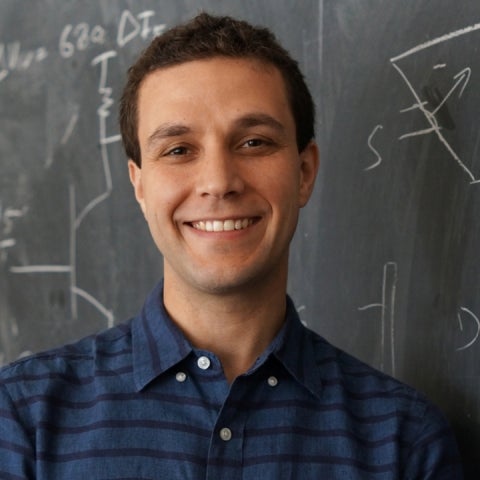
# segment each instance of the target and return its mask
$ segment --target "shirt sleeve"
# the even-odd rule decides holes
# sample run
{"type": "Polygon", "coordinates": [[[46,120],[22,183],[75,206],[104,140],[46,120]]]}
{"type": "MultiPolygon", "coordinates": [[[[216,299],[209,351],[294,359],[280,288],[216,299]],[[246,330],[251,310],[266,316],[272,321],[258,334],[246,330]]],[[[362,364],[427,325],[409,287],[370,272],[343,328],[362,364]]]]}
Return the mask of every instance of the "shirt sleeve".
{"type": "Polygon", "coordinates": [[[0,378],[0,478],[4,480],[33,480],[35,477],[34,470],[35,456],[33,446],[25,428],[21,423],[18,413],[5,385],[0,378]]]}
{"type": "Polygon", "coordinates": [[[434,406],[428,405],[422,422],[419,426],[419,432],[417,437],[411,447],[408,457],[404,476],[404,480],[464,480],[461,462],[456,440],[452,431],[448,423],[442,413],[434,406]]]}

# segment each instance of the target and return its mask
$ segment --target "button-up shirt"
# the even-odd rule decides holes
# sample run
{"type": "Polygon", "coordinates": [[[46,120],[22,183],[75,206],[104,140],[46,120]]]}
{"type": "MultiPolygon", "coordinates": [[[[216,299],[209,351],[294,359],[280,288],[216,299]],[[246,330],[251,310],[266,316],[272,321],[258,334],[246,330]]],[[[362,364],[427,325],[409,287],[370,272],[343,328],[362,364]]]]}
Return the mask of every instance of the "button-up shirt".
{"type": "Polygon", "coordinates": [[[0,478],[8,480],[32,479],[105,480],[187,480],[266,480],[441,479],[461,479],[456,446],[444,417],[419,393],[342,352],[302,325],[290,299],[283,328],[250,370],[228,384],[218,359],[213,353],[194,348],[169,318],[162,303],[162,287],[160,283],[147,300],[141,313],[129,322],[71,345],[18,361],[0,371],[0,478]]]}

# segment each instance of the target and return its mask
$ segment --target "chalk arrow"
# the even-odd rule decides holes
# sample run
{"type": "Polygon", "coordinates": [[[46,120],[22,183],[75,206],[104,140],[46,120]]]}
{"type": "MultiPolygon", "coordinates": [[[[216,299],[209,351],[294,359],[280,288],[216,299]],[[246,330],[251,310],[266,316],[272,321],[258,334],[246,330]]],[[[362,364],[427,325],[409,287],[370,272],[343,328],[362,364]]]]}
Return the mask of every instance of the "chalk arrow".
{"type": "Polygon", "coordinates": [[[445,103],[448,98],[452,95],[463,82],[463,86],[462,86],[458,95],[459,99],[461,97],[466,87],[469,82],[471,75],[471,68],[467,67],[458,73],[453,77],[456,81],[454,85],[446,95],[442,101],[435,109],[432,113],[432,115],[435,115],[445,103]]]}

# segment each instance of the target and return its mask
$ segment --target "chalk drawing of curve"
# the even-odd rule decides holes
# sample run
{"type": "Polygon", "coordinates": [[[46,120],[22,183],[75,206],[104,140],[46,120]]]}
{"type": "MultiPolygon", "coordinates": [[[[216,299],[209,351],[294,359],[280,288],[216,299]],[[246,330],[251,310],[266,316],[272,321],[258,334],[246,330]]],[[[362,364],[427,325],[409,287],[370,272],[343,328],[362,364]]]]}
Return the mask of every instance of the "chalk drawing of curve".
{"type": "Polygon", "coordinates": [[[453,78],[455,82],[450,90],[441,101],[439,105],[435,106],[433,112],[427,109],[419,94],[415,89],[405,73],[399,65],[400,61],[421,51],[470,33],[480,30],[480,23],[479,23],[454,31],[418,45],[390,59],[391,64],[396,70],[407,86],[414,98],[414,106],[403,111],[418,109],[424,115],[429,127],[418,131],[409,133],[401,136],[400,139],[421,135],[431,134],[435,134],[454,160],[469,178],[471,184],[480,183],[480,179],[476,179],[474,175],[451,146],[442,134],[440,125],[437,120],[436,115],[446,101],[454,92],[458,91],[458,98],[462,95],[464,90],[470,79],[471,74],[471,70],[468,66],[456,74],[453,78]]]}
{"type": "MultiPolygon", "coordinates": [[[[109,144],[120,141],[120,135],[107,136],[107,121],[110,114],[110,109],[113,104],[112,90],[108,85],[108,62],[118,54],[112,50],[103,53],[94,58],[91,63],[92,66],[100,65],[100,76],[98,92],[101,97],[101,103],[97,111],[99,123],[99,139],[102,165],[105,182],[104,191],[94,198],[78,213],[76,203],[74,185],[69,185],[69,216],[70,220],[69,233],[69,263],[64,265],[34,265],[14,266],[10,268],[10,272],[16,274],[63,274],[68,275],[71,301],[71,313],[74,320],[78,319],[78,298],[82,299],[94,307],[106,320],[108,328],[114,325],[114,316],[112,311],[108,309],[91,294],[78,286],[76,271],[77,262],[76,255],[77,233],[82,223],[94,209],[110,197],[113,188],[108,149],[109,144]]],[[[77,119],[72,117],[63,138],[63,144],[71,134],[77,119]]]]}
{"type": "MultiPolygon", "coordinates": [[[[458,351],[462,351],[468,349],[474,345],[478,338],[480,334],[480,320],[472,311],[465,307],[461,307],[460,310],[466,313],[470,319],[474,322],[476,329],[475,334],[471,340],[464,345],[455,349],[458,351]]],[[[464,330],[462,318],[460,311],[457,315],[460,331],[464,330]]]]}

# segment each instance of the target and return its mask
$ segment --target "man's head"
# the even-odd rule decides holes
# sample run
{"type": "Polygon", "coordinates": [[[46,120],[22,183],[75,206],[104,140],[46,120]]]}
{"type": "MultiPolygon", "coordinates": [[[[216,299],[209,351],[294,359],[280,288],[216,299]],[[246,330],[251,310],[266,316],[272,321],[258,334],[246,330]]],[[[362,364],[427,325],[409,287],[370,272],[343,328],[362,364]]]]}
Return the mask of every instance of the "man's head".
{"type": "Polygon", "coordinates": [[[296,139],[299,152],[303,150],[314,136],[314,103],[296,61],[292,59],[286,50],[278,44],[273,34],[267,29],[252,26],[245,22],[226,17],[218,17],[202,13],[186,24],[180,25],[155,38],[128,72],[128,79],[122,97],[120,107],[120,126],[124,145],[128,158],[132,159],[137,165],[141,166],[141,151],[138,139],[138,95],[139,89],[146,76],[159,69],[192,61],[216,57],[241,58],[256,60],[264,64],[270,64],[279,70],[285,83],[290,105],[296,126],[296,139]]]}
{"type": "Polygon", "coordinates": [[[126,148],[130,158],[128,168],[135,195],[147,221],[153,238],[164,259],[164,293],[171,301],[172,293],[179,299],[207,293],[211,295],[258,293],[260,285],[266,295],[286,289],[289,245],[297,224],[299,209],[306,204],[313,189],[318,163],[318,150],[313,140],[313,107],[310,102],[309,129],[301,129],[300,141],[296,110],[304,121],[300,107],[291,99],[299,97],[278,65],[289,65],[297,72],[307,96],[311,100],[295,63],[273,41],[271,35],[231,19],[217,19],[202,15],[188,27],[178,27],[167,42],[165,35],[154,41],[131,71],[122,106],[122,120],[127,120],[126,148]],[[198,33],[201,24],[205,30],[202,35],[192,35],[192,30],[198,33]],[[269,58],[281,58],[283,62],[267,60],[266,50],[269,58]],[[264,52],[253,55],[249,51],[264,52]]]}

